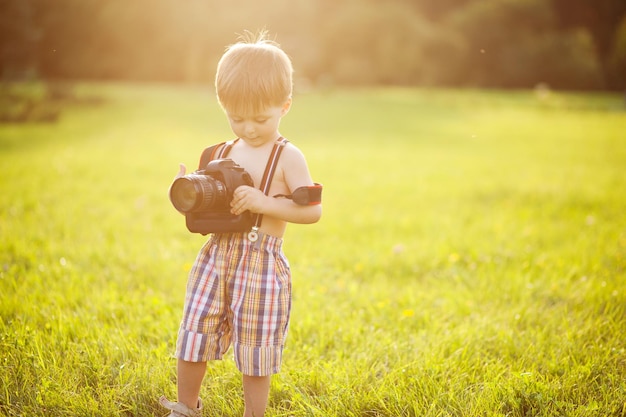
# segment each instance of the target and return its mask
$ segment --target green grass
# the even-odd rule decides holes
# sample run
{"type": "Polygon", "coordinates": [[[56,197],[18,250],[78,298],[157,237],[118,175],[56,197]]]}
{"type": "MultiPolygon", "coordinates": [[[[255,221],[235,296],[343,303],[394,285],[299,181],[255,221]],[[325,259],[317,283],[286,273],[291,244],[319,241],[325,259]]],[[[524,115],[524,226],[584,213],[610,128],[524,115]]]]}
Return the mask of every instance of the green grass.
{"type": "MultiPolygon", "coordinates": [[[[626,416],[626,111],[619,95],[553,94],[542,101],[529,92],[501,92],[382,89],[299,94],[280,131],[305,152],[315,180],[324,183],[324,216],[317,225],[290,225],[284,246],[293,270],[294,308],[282,372],[273,378],[268,416],[626,416]]],[[[97,107],[69,105],[55,124],[0,124],[0,416],[161,416],[167,413],[156,402],[161,393],[175,398],[175,337],[182,310],[186,275],[204,238],[185,231],[183,218],[170,206],[166,192],[180,161],[194,167],[203,147],[232,136],[210,90],[149,85],[78,85],[75,95],[104,98],[97,107]]],[[[202,394],[208,416],[235,416],[243,414],[240,376],[230,355],[224,361],[210,364],[202,394]]]]}

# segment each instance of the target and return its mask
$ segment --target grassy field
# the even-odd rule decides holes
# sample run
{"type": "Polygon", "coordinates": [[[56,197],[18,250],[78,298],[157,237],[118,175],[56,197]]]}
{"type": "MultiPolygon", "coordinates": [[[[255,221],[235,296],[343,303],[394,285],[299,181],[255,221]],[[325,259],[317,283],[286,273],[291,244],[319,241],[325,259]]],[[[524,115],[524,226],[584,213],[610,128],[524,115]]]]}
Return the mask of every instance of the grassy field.
{"type": "MultiPolygon", "coordinates": [[[[538,98],[531,92],[501,92],[383,89],[299,93],[280,131],[305,152],[315,180],[324,184],[324,216],[317,225],[292,225],[287,232],[285,250],[293,266],[294,308],[282,372],[273,378],[268,416],[626,416],[626,107],[621,96],[561,94],[538,98]]],[[[93,85],[76,85],[75,94],[86,99],[66,106],[56,123],[0,123],[0,416],[164,416],[156,400],[162,394],[175,398],[175,337],[181,315],[186,275],[204,238],[186,231],[183,218],[170,206],[166,191],[181,162],[194,167],[203,147],[232,136],[210,90],[167,86],[93,85]]],[[[243,412],[240,376],[230,355],[226,360],[210,365],[202,392],[206,416],[238,416],[243,412]]]]}

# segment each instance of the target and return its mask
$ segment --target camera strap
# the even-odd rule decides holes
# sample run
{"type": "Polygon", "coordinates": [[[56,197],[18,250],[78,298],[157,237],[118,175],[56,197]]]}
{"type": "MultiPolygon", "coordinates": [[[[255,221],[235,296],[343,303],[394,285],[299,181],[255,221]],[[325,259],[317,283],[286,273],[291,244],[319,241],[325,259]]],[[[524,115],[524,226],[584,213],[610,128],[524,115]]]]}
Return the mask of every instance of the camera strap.
{"type": "MultiPolygon", "coordinates": [[[[276,170],[279,158],[282,151],[289,141],[281,136],[275,143],[268,159],[259,189],[266,195],[268,195],[273,177],[276,170]]],[[[201,158],[200,167],[204,161],[208,157],[207,163],[212,160],[226,158],[228,154],[234,145],[239,139],[237,139],[222,143],[206,149],[201,158]]],[[[263,215],[257,213],[251,230],[247,236],[250,241],[254,242],[258,240],[258,231],[262,222],[263,215]]]]}
{"type": "Polygon", "coordinates": [[[239,138],[233,140],[216,144],[209,147],[204,150],[201,156],[198,169],[200,170],[205,169],[207,164],[211,161],[216,159],[220,159],[225,158],[239,138]]]}
{"type": "Polygon", "coordinates": [[[316,205],[321,204],[321,200],[323,185],[315,182],[313,186],[303,186],[295,189],[291,195],[279,194],[272,196],[275,198],[284,198],[291,199],[295,203],[299,205],[316,205]]]}

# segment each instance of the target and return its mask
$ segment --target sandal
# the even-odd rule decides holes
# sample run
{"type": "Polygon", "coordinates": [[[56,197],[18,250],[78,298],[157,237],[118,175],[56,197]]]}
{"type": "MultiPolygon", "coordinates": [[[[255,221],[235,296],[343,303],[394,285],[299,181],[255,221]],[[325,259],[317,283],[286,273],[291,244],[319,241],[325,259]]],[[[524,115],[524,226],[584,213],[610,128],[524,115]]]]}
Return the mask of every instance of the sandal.
{"type": "Polygon", "coordinates": [[[159,400],[160,404],[171,411],[169,417],[202,417],[202,403],[200,399],[198,401],[198,409],[193,409],[184,404],[179,402],[175,403],[168,400],[165,396],[161,396],[159,400]]]}

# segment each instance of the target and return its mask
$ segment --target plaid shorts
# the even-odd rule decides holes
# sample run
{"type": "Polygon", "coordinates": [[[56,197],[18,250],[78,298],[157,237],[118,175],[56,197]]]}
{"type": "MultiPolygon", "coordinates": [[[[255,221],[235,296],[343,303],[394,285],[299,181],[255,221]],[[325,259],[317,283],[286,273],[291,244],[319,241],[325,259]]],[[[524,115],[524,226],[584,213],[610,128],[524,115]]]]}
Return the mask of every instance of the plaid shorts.
{"type": "Polygon", "coordinates": [[[183,318],[178,336],[176,357],[185,361],[196,362],[221,359],[232,343],[237,367],[244,375],[263,376],[279,372],[289,321],[291,305],[291,276],[289,264],[282,250],[282,239],[261,234],[256,242],[249,242],[245,233],[213,234],[199,253],[189,275],[183,318]]]}

